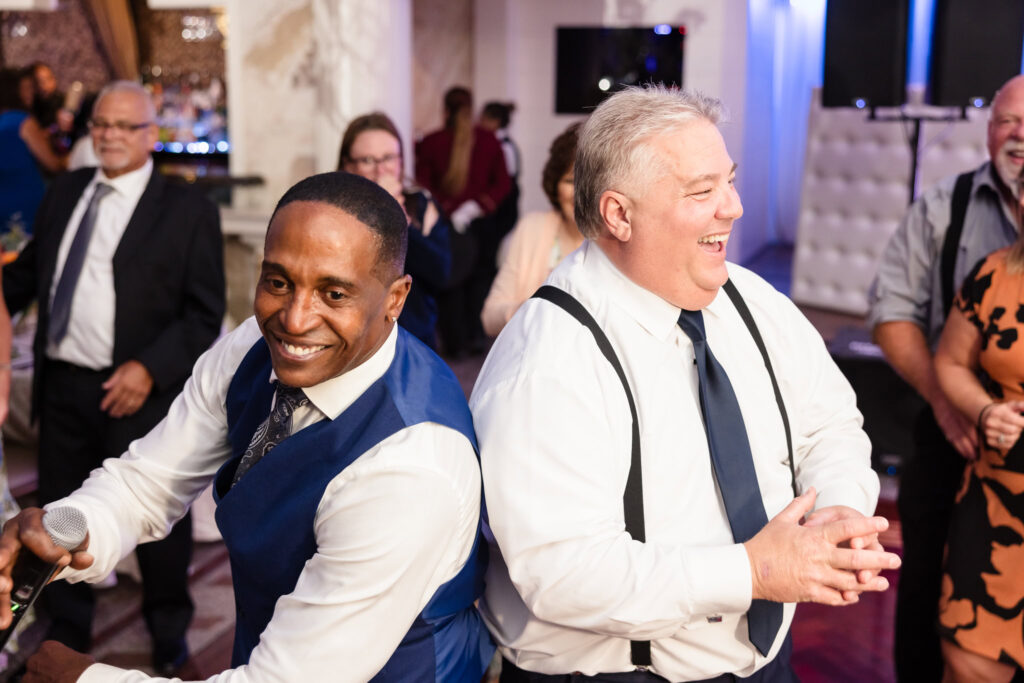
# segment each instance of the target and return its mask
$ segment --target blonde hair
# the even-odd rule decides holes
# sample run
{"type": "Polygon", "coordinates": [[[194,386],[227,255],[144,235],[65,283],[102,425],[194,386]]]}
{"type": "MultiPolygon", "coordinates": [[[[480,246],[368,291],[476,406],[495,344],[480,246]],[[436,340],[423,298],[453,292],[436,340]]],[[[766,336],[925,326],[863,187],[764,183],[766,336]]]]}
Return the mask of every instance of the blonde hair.
{"type": "Polygon", "coordinates": [[[1010,248],[1006,256],[1007,272],[1011,274],[1019,274],[1024,273],[1024,207],[1021,203],[1022,199],[1018,197],[1014,213],[1015,214],[1018,232],[1017,238],[1010,248]]]}
{"type": "Polygon", "coordinates": [[[441,190],[449,197],[455,197],[463,193],[467,184],[473,143],[472,96],[468,89],[456,86],[446,92],[444,100],[446,116],[446,128],[452,130],[453,136],[448,166],[441,180],[441,190]]]}

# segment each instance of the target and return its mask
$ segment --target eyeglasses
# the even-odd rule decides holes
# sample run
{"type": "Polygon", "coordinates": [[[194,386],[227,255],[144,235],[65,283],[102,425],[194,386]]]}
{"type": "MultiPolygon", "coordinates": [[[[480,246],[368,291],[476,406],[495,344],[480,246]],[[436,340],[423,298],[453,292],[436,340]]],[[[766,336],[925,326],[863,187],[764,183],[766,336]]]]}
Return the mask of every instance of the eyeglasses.
{"type": "Polygon", "coordinates": [[[110,122],[102,119],[90,119],[87,124],[90,130],[101,132],[111,129],[127,134],[147,127],[153,125],[153,122],[149,121],[138,123],[131,123],[123,121],[110,122]]]}
{"type": "Polygon", "coordinates": [[[389,166],[400,160],[400,155],[395,153],[391,153],[380,157],[367,156],[350,159],[351,163],[362,171],[370,171],[379,166],[389,166]]]}

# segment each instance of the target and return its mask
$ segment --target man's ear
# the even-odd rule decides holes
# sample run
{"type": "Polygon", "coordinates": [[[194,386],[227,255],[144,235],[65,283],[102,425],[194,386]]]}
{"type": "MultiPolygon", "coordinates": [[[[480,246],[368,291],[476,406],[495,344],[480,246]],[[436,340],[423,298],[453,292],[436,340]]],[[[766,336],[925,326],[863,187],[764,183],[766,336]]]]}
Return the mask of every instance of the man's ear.
{"type": "Polygon", "coordinates": [[[605,190],[599,200],[599,210],[608,233],[616,240],[622,242],[628,242],[631,236],[632,201],[625,195],[613,190],[605,190]]]}
{"type": "Polygon", "coordinates": [[[401,313],[406,299],[411,287],[412,279],[410,275],[406,274],[396,279],[389,287],[385,309],[385,315],[392,321],[397,320],[401,313]]]}

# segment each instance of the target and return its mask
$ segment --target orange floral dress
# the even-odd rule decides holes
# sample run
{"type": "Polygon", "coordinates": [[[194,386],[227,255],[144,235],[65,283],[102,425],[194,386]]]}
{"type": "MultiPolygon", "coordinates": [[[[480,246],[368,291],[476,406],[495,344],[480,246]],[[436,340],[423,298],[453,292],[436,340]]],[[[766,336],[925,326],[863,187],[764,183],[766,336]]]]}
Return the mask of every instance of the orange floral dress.
{"type": "MultiPolygon", "coordinates": [[[[982,448],[980,457],[966,468],[963,482],[956,499],[947,545],[939,613],[939,633],[966,651],[1024,668],[1024,437],[1004,453],[991,448],[982,448]]],[[[982,383],[994,401],[1024,400],[1024,274],[1008,274],[1006,260],[1009,249],[998,250],[981,261],[967,277],[954,304],[981,332],[980,366],[982,383]]]]}

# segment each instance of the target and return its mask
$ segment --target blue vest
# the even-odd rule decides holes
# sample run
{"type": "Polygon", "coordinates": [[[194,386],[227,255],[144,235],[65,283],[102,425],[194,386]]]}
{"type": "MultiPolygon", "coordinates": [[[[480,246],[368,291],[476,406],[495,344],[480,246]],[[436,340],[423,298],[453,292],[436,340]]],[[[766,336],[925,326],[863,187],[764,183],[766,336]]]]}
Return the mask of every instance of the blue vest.
{"type": "MultiPolygon", "coordinates": [[[[236,467],[257,428],[269,414],[274,390],[269,380],[272,365],[265,341],[261,338],[246,355],[230,383],[226,401],[229,436],[234,456],[222,466],[215,479],[216,520],[229,551],[236,604],[236,623],[232,667],[245,665],[272,616],[277,599],[293,590],[306,561],[315,554],[314,516],[327,484],[361,455],[402,428],[429,421],[450,427],[465,435],[477,449],[471,418],[461,387],[447,366],[428,348],[399,327],[395,358],[386,373],[337,418],[315,423],[290,436],[259,461],[233,488],[229,488],[236,467]]],[[[477,539],[463,569],[453,578],[441,586],[418,616],[386,665],[371,681],[479,682],[495,649],[473,603],[482,594],[487,548],[478,529],[477,539]]]]}

